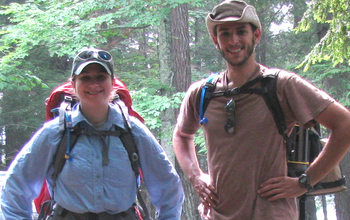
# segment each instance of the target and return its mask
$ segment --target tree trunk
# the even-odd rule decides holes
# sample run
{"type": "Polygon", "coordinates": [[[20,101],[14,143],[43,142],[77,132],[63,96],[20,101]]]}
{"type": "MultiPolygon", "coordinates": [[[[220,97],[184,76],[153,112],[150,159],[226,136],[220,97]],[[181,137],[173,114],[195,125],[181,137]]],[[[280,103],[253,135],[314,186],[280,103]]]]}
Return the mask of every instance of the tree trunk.
{"type": "MultiPolygon", "coordinates": [[[[173,72],[172,67],[171,44],[171,28],[170,23],[168,19],[164,19],[162,24],[159,29],[159,51],[160,73],[160,80],[163,86],[163,88],[161,91],[161,95],[166,96],[170,96],[173,94],[169,90],[164,87],[171,87],[173,82],[173,72]]],[[[171,131],[173,126],[175,122],[175,114],[173,109],[169,108],[164,112],[163,112],[161,116],[162,120],[162,126],[161,131],[159,136],[161,145],[163,147],[172,163],[175,164],[175,158],[171,143],[171,131]]]]}
{"type": "Polygon", "coordinates": [[[186,91],[191,81],[190,51],[189,42],[188,9],[187,4],[183,4],[171,10],[171,22],[172,44],[173,65],[174,75],[174,85],[177,92],[181,92],[186,91]]]}
{"type": "MultiPolygon", "coordinates": [[[[164,19],[159,31],[159,52],[161,83],[166,86],[176,88],[176,92],[186,91],[191,81],[191,76],[189,48],[188,16],[187,5],[183,4],[171,10],[170,20],[164,19]]],[[[177,111],[173,109],[169,109],[162,113],[162,129],[160,137],[161,143],[169,158],[175,166],[181,178],[185,194],[185,200],[181,220],[193,220],[200,219],[197,209],[198,203],[198,199],[194,192],[191,184],[183,173],[181,169],[176,161],[171,142],[173,126],[174,126],[177,114],[177,111]]],[[[166,89],[162,89],[161,94],[167,96],[171,96],[172,92],[166,89]]]]}
{"type": "MultiPolygon", "coordinates": [[[[346,220],[350,219],[350,211],[349,213],[350,207],[350,194],[349,190],[347,191],[335,194],[335,203],[337,219],[340,220],[346,220]]],[[[347,181],[349,181],[350,171],[350,165],[349,161],[350,159],[350,155],[348,152],[347,154],[343,159],[340,164],[341,170],[342,170],[342,174],[347,178],[347,181]]]]}

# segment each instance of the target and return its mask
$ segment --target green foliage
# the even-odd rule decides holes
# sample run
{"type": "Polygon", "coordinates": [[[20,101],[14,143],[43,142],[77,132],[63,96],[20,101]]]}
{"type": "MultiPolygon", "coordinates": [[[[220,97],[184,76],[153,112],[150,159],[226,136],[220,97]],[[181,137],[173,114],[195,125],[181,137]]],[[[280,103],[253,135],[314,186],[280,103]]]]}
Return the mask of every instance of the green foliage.
{"type": "Polygon", "coordinates": [[[205,140],[203,128],[200,128],[196,133],[194,139],[195,146],[197,146],[198,150],[197,152],[200,154],[205,154],[203,155],[207,154],[207,150],[205,146],[205,140]]]}
{"type": "Polygon", "coordinates": [[[313,49],[302,63],[300,66],[305,65],[305,70],[307,70],[310,66],[319,62],[331,60],[333,62],[334,66],[345,61],[349,62],[350,58],[350,38],[349,40],[350,27],[349,0],[323,0],[321,1],[315,1],[309,4],[309,8],[300,24],[296,31],[304,31],[308,30],[313,26],[315,26],[315,22],[329,25],[329,29],[324,37],[315,45],[313,49]]]}
{"type": "Polygon", "coordinates": [[[133,104],[135,109],[145,120],[145,122],[150,129],[155,130],[160,128],[162,123],[160,115],[161,117],[162,112],[169,108],[173,108],[176,109],[180,106],[184,93],[177,93],[171,96],[173,97],[162,96],[156,93],[152,94],[148,93],[145,88],[138,91],[131,92],[133,99],[133,104]]]}
{"type": "Polygon", "coordinates": [[[2,54],[0,66],[0,77],[3,79],[1,87],[10,86],[16,79],[19,83],[24,84],[29,81],[31,85],[38,82],[29,78],[25,81],[20,77],[13,79],[11,75],[34,75],[29,69],[22,69],[23,61],[27,59],[33,49],[39,46],[45,46],[51,57],[57,56],[60,57],[67,55],[73,56],[78,49],[88,46],[99,46],[119,37],[121,42],[129,35],[132,29],[137,28],[141,28],[150,25],[157,25],[167,14],[166,10],[160,10],[159,2],[155,1],[142,1],[138,0],[130,1],[110,1],[102,0],[98,1],[92,0],[79,1],[57,0],[50,1],[28,1],[24,4],[13,3],[8,6],[2,6],[1,15],[8,17],[8,21],[14,25],[8,25],[3,27],[0,33],[0,50],[2,54]],[[15,71],[20,69],[24,71],[15,71]]]}
{"type": "Polygon", "coordinates": [[[341,103],[345,106],[350,107],[350,83],[349,85],[350,77],[350,68],[347,64],[338,65],[335,69],[330,61],[326,62],[318,63],[310,67],[308,72],[300,74],[307,78],[314,84],[318,87],[324,90],[341,103]]]}

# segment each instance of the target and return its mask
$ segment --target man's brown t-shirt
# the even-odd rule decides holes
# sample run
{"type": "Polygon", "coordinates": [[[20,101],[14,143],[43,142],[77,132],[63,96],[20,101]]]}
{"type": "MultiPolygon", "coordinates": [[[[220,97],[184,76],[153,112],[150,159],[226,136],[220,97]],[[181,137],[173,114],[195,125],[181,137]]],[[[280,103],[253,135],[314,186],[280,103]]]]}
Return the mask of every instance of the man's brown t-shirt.
{"type": "MultiPolygon", "coordinates": [[[[206,146],[208,154],[208,167],[212,183],[216,187],[219,200],[217,208],[212,210],[210,219],[221,220],[238,220],[242,219],[267,220],[275,219],[292,220],[298,219],[298,211],[295,199],[281,199],[271,203],[265,198],[260,197],[257,193],[260,185],[269,178],[287,175],[286,152],[283,137],[279,134],[273,117],[262,96],[258,94],[241,94],[232,97],[219,97],[211,99],[204,116],[208,119],[208,123],[203,126],[206,140],[206,146]],[[225,122],[229,116],[224,110],[225,105],[231,98],[235,99],[235,130],[233,134],[227,133],[224,128],[225,122]]],[[[330,104],[334,101],[330,96],[315,87],[294,73],[283,71],[279,73],[277,84],[277,93],[289,130],[298,122],[303,125],[312,120],[330,104]]],[[[194,134],[199,127],[199,100],[201,89],[204,81],[200,81],[191,85],[188,90],[181,106],[177,124],[178,129],[187,134],[194,134]]],[[[215,91],[228,90],[226,71],[220,74],[215,91]]],[[[266,67],[260,66],[260,70],[255,74],[253,78],[266,71],[266,67]]],[[[261,85],[255,85],[258,89],[261,85]]]]}

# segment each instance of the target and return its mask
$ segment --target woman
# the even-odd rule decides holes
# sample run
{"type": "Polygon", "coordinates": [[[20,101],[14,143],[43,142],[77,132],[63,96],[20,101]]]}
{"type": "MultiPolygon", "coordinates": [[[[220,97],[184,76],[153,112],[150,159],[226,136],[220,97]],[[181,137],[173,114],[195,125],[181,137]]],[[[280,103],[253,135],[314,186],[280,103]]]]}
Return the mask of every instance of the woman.
{"type": "MultiPolygon", "coordinates": [[[[74,219],[78,220],[83,219],[105,220],[112,219],[137,219],[134,209],[136,197],[136,178],[126,151],[119,137],[109,136],[104,137],[104,141],[97,135],[81,135],[78,139],[70,153],[71,160],[67,161],[56,181],[53,196],[56,203],[53,219],[74,219]],[[108,147],[103,147],[102,141],[106,143],[108,147]]],[[[43,182],[46,177],[50,189],[53,184],[51,177],[53,170],[53,159],[61,138],[59,131],[59,119],[56,118],[43,126],[22,149],[10,166],[7,180],[3,188],[1,204],[5,216],[7,220],[31,219],[31,201],[38,196],[43,182]]],[[[74,60],[71,74],[73,87],[80,102],[73,107],[71,115],[73,127],[77,125],[87,130],[102,130],[113,131],[118,127],[125,128],[122,114],[119,108],[110,103],[113,85],[113,64],[111,55],[106,51],[90,48],[79,52],[74,60]]],[[[183,189],[178,175],[159,144],[146,126],[134,117],[130,117],[132,126],[132,134],[139,153],[139,159],[145,182],[149,195],[159,214],[159,219],[180,219],[183,196],[183,189]]]]}

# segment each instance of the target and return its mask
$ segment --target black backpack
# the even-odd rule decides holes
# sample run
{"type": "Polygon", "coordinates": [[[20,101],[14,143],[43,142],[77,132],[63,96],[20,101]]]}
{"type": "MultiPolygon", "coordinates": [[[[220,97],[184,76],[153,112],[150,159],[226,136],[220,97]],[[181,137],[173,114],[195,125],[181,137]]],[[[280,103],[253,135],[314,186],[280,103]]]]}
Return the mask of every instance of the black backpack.
{"type": "MultiPolygon", "coordinates": [[[[270,111],[272,112],[279,134],[282,135],[286,143],[287,156],[288,162],[288,175],[292,177],[298,177],[305,172],[308,166],[318,155],[321,152],[323,144],[321,143],[320,130],[320,126],[316,121],[313,127],[306,129],[296,124],[293,129],[292,134],[288,137],[287,128],[283,112],[277,97],[277,81],[278,75],[281,70],[277,69],[269,69],[267,74],[262,75],[246,83],[241,87],[232,89],[227,91],[215,91],[216,83],[218,78],[218,74],[213,74],[208,77],[202,88],[200,96],[199,117],[200,117],[199,122],[201,125],[209,122],[204,116],[205,111],[211,99],[217,97],[226,96],[228,97],[240,94],[257,94],[262,95],[270,111]],[[251,88],[254,84],[261,82],[261,88],[251,88]]],[[[317,195],[330,194],[341,191],[346,190],[345,183],[346,185],[345,177],[341,173],[339,178],[330,182],[325,182],[321,181],[315,185],[313,190],[306,195],[317,195]]]]}

